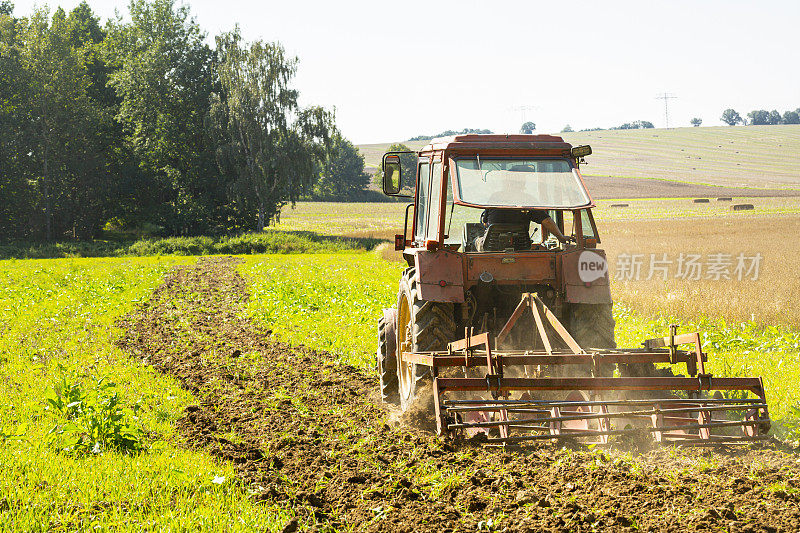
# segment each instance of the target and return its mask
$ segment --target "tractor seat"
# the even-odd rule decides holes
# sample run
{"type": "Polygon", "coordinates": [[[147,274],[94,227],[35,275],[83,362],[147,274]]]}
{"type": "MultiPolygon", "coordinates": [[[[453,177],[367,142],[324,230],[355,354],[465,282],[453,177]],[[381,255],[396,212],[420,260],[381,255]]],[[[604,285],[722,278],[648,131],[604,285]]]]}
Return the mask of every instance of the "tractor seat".
{"type": "Polygon", "coordinates": [[[476,241],[479,237],[483,236],[486,230],[486,226],[482,223],[471,223],[469,222],[464,224],[463,231],[462,244],[464,252],[475,252],[476,250],[475,245],[476,241]]]}
{"type": "Polygon", "coordinates": [[[522,251],[531,249],[531,241],[529,233],[529,224],[506,224],[494,223],[487,226],[483,235],[475,238],[475,251],[482,252],[522,251]]]}

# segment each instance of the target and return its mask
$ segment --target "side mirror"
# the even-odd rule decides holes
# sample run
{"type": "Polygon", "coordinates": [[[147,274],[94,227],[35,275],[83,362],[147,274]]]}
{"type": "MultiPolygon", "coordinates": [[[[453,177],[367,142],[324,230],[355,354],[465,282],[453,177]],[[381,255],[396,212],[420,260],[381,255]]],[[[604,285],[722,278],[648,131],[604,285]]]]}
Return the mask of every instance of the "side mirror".
{"type": "Polygon", "coordinates": [[[385,154],[383,161],[383,192],[387,195],[398,195],[401,189],[401,164],[399,155],[389,154],[385,154]]]}
{"type": "Polygon", "coordinates": [[[588,145],[583,145],[581,146],[573,147],[571,151],[572,157],[576,158],[582,158],[592,154],[592,148],[588,145]]]}

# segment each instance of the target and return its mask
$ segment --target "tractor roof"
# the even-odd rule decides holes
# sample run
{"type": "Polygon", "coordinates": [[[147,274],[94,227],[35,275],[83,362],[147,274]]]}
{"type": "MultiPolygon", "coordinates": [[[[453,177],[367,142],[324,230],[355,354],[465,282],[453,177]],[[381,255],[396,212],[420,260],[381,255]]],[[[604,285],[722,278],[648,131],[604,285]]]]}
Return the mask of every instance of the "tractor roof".
{"type": "Polygon", "coordinates": [[[559,136],[547,135],[501,134],[468,134],[434,139],[420,151],[424,152],[435,150],[448,150],[453,149],[458,150],[505,149],[510,150],[514,149],[560,151],[568,151],[573,147],[559,136]]]}

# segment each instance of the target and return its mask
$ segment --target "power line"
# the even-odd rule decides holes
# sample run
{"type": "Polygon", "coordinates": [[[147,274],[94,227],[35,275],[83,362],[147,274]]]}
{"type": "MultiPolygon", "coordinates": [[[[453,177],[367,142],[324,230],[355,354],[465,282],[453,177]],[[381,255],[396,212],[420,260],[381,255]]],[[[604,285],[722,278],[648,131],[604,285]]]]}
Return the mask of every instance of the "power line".
{"type": "Polygon", "coordinates": [[[669,128],[668,102],[671,99],[677,99],[678,97],[665,92],[661,95],[654,98],[659,99],[663,99],[665,108],[665,118],[666,128],[669,128]]]}

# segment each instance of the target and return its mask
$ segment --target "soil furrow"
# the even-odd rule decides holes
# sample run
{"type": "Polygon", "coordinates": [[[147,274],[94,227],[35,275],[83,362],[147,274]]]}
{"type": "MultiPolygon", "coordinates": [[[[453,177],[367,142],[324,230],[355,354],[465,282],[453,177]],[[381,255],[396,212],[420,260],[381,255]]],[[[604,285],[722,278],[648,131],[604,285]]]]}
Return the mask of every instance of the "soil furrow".
{"type": "Polygon", "coordinates": [[[188,443],[233,463],[255,498],[293,507],[298,517],[285,528],[350,529],[371,531],[552,530],[664,530],[794,531],[800,529],[800,456],[775,446],[707,451],[658,449],[639,454],[542,445],[523,452],[451,443],[425,432],[387,422],[392,418],[376,398],[377,381],[333,360],[329,354],[276,342],[246,317],[247,285],[235,269],[235,258],[204,258],[194,265],[176,268],[146,302],[123,322],[125,333],[119,343],[127,352],[177,379],[198,398],[198,404],[188,407],[177,425],[188,443]]]}

